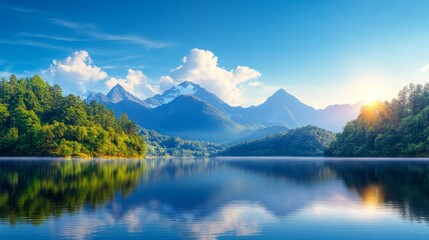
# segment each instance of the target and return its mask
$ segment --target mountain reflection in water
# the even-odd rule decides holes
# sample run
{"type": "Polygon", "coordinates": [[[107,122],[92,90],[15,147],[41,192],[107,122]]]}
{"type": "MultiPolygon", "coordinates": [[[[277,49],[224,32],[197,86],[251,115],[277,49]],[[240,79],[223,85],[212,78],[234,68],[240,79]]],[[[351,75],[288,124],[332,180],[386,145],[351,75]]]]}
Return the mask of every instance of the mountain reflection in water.
{"type": "Polygon", "coordinates": [[[406,233],[419,233],[413,239],[426,239],[429,235],[429,162],[422,160],[355,160],[323,159],[224,158],[220,159],[171,159],[70,161],[29,159],[25,160],[0,160],[0,231],[11,237],[17,237],[38,232],[33,239],[60,238],[80,239],[93,238],[126,238],[209,239],[227,237],[250,236],[254,238],[283,238],[286,234],[292,238],[311,238],[328,239],[337,236],[352,239],[377,239],[380,233],[387,237],[399,239],[406,233]],[[20,227],[25,226],[25,231],[19,231],[20,227]]]}

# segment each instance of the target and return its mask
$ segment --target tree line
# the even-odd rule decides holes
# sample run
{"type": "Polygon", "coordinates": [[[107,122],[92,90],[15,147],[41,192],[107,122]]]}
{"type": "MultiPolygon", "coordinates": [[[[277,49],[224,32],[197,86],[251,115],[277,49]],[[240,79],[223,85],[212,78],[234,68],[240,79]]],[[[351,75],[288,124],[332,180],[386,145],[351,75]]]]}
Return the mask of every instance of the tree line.
{"type": "Polygon", "coordinates": [[[216,155],[225,156],[323,156],[324,150],[334,138],[334,134],[327,130],[310,125],[304,127],[288,130],[282,133],[269,136],[262,139],[252,141],[248,141],[240,144],[234,145],[219,153],[216,155]]]}
{"type": "Polygon", "coordinates": [[[145,140],[147,149],[147,156],[160,156],[187,157],[208,157],[217,153],[220,151],[225,149],[225,145],[216,143],[200,141],[186,140],[178,137],[174,137],[163,135],[153,130],[145,129],[141,127],[138,127],[139,134],[141,134],[145,140]]]}
{"type": "Polygon", "coordinates": [[[19,79],[13,74],[9,80],[3,79],[0,84],[0,156],[70,156],[89,157],[93,156],[100,157],[143,157],[146,152],[145,142],[142,137],[138,134],[136,125],[128,119],[127,115],[123,115],[116,119],[112,110],[107,110],[105,106],[95,102],[87,103],[78,96],[74,95],[63,96],[61,88],[57,85],[51,86],[39,76],[19,79]]]}
{"type": "Polygon", "coordinates": [[[424,85],[416,84],[411,84],[405,87],[401,90],[396,98],[389,102],[377,102],[363,107],[357,119],[347,123],[342,133],[337,134],[335,139],[326,150],[326,155],[331,156],[356,157],[394,157],[405,156],[418,157],[429,156],[429,83],[424,85]]]}

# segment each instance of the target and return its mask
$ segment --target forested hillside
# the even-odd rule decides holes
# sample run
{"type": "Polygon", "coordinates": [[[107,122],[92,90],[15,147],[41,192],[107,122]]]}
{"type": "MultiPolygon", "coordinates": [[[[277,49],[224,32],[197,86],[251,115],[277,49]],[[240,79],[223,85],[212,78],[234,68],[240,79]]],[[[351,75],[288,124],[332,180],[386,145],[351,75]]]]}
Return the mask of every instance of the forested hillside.
{"type": "Polygon", "coordinates": [[[104,105],[93,102],[89,104],[74,95],[63,96],[61,88],[57,85],[51,86],[38,76],[27,79],[18,79],[13,74],[8,82],[5,78],[0,82],[0,156],[79,156],[84,157],[88,156],[109,157],[144,157],[146,150],[144,140],[137,132],[135,124],[124,115],[115,120],[113,111],[106,110],[104,105]]]}
{"type": "Polygon", "coordinates": [[[332,132],[313,126],[308,126],[290,130],[283,133],[270,136],[259,140],[251,141],[235,145],[218,154],[222,156],[322,156],[326,147],[327,147],[334,138],[334,134],[332,132]]]}
{"type": "Polygon", "coordinates": [[[225,149],[225,145],[216,143],[209,142],[197,141],[186,140],[178,137],[174,137],[163,135],[153,130],[149,130],[139,127],[138,126],[138,130],[145,140],[147,148],[147,156],[163,156],[186,157],[192,156],[195,157],[207,157],[215,154],[220,151],[225,149]]]}
{"type": "Polygon", "coordinates": [[[338,134],[335,141],[332,142],[325,154],[332,156],[378,157],[419,156],[429,156],[429,84],[424,85],[417,85],[411,84],[399,92],[398,96],[390,102],[378,102],[364,107],[357,119],[348,123],[345,127],[342,133],[338,134]]]}

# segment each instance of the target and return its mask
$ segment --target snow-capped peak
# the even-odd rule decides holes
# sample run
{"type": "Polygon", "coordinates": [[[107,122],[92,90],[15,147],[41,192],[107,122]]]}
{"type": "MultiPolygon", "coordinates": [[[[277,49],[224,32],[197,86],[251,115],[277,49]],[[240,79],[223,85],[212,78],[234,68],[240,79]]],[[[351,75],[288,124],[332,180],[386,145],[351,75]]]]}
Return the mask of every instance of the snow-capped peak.
{"type": "Polygon", "coordinates": [[[183,95],[191,95],[196,93],[197,92],[196,85],[190,82],[186,81],[166,91],[161,95],[159,100],[158,100],[161,104],[165,104],[170,102],[174,100],[177,97],[183,95]]]}

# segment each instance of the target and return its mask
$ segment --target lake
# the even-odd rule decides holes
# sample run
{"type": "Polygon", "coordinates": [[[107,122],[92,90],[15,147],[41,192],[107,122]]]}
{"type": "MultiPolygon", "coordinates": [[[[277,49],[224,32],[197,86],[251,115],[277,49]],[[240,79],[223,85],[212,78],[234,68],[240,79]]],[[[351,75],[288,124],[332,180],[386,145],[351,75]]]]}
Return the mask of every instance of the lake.
{"type": "Polygon", "coordinates": [[[211,239],[419,239],[429,239],[429,161],[424,159],[337,159],[315,158],[243,158],[185,159],[113,160],[84,160],[26,159],[0,159],[0,239],[211,239]]]}

